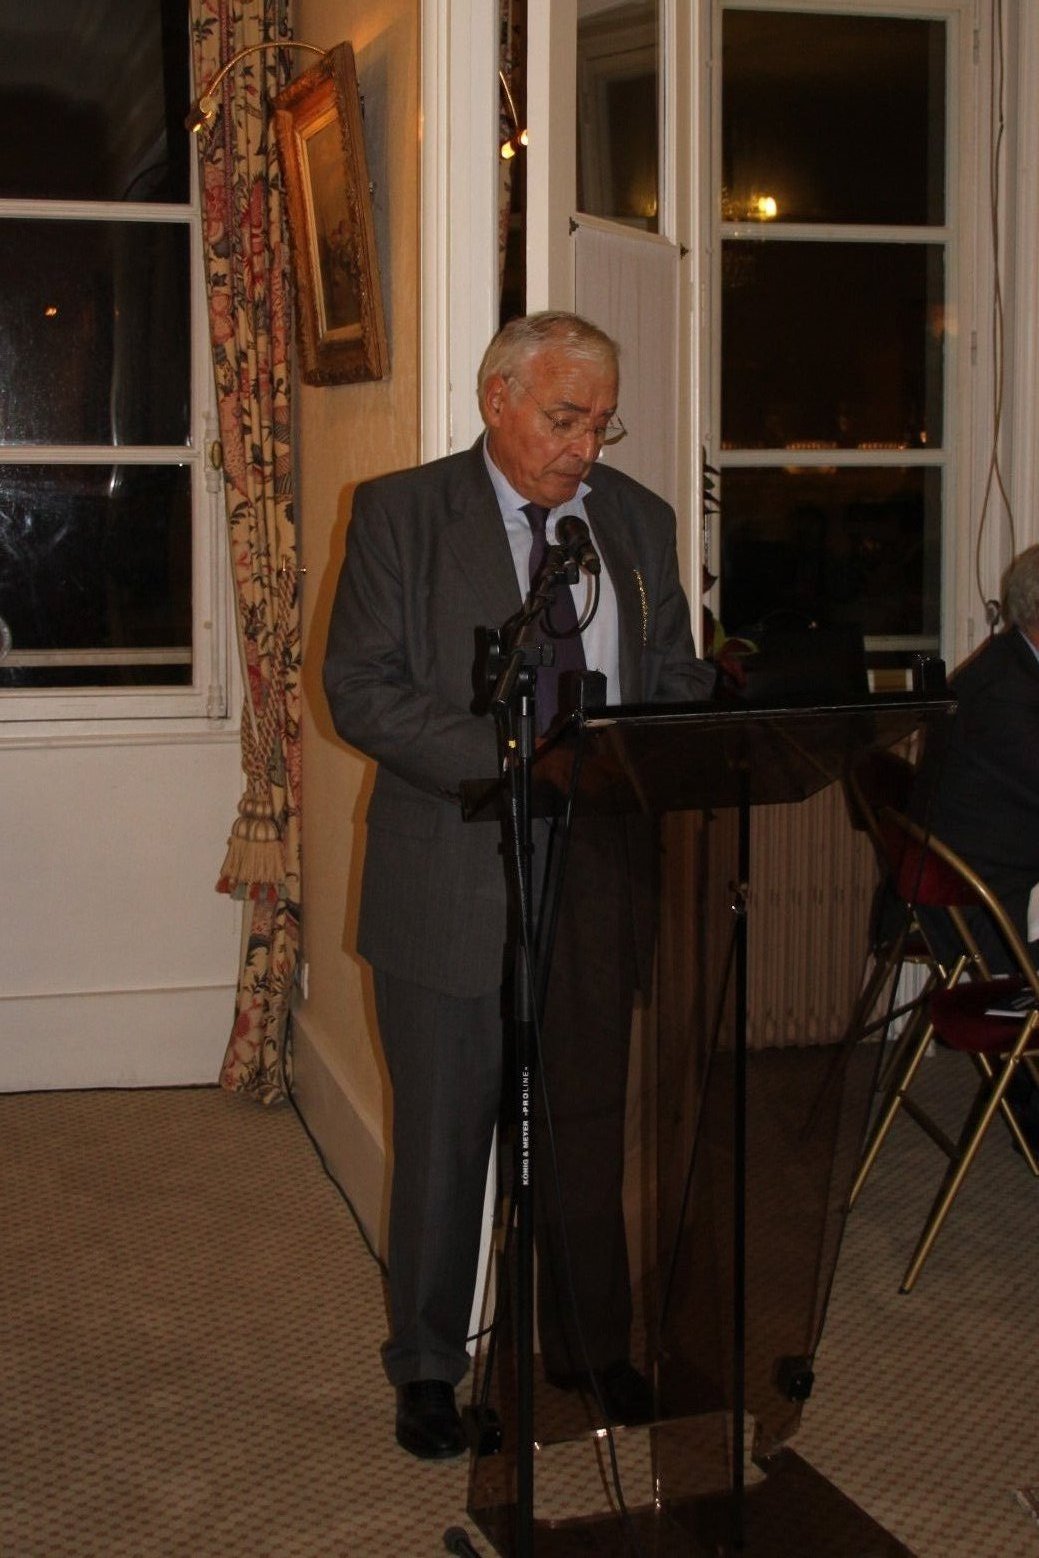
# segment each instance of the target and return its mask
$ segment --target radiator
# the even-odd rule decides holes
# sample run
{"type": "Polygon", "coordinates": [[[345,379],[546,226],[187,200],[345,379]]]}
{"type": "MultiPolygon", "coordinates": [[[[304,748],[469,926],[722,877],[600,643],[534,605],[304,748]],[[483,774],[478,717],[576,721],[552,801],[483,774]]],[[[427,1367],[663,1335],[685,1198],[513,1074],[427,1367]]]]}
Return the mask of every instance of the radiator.
{"type": "Polygon", "coordinates": [[[870,907],[877,879],[875,860],[866,835],[851,828],[841,786],[834,784],[800,804],[756,807],[751,814],[751,890],[748,913],[748,1044],[757,1048],[831,1042],[842,1035],[863,975],[868,939],[870,907]]]}
{"type": "MultiPolygon", "coordinates": [[[[800,804],[754,807],[751,816],[750,891],[748,901],[748,1045],[764,1048],[833,1042],[843,1034],[865,971],[870,909],[878,873],[867,837],[850,827],[841,786],[834,784],[800,804]]],[[[734,921],[731,888],[736,866],[737,814],[733,808],[710,813],[671,814],[664,821],[665,882],[660,944],[661,978],[665,1020],[707,1033],[723,1005],[727,1012],[724,1029],[731,1023],[732,982],[724,977],[730,963],[734,921]]]]}

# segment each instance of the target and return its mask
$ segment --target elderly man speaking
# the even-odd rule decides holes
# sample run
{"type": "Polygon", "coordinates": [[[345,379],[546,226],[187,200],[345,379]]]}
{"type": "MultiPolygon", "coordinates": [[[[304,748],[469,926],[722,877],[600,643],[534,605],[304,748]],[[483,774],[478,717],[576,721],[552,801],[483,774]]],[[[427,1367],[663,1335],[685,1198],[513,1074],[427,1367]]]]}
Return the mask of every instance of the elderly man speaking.
{"type": "MultiPolygon", "coordinates": [[[[666,502],[597,458],[620,435],[618,348],[599,328],[573,314],[550,312],[513,320],[491,341],[479,369],[478,397],[485,430],[473,448],[357,488],[323,671],[337,732],[378,764],[369,815],[357,948],[372,966],[380,1034],[393,1089],[393,1171],[389,1239],[390,1335],[382,1352],[387,1376],[397,1390],[396,1439],[414,1456],[442,1459],[465,1448],[453,1390],[468,1368],[467,1329],[475,1283],[488,1156],[502,1092],[503,978],[511,967],[506,884],[496,828],[462,821],[459,782],[496,772],[498,743],[492,719],[473,712],[473,629],[506,622],[523,602],[540,554],[563,511],[585,519],[602,562],[600,608],[582,639],[583,663],[605,674],[608,702],[684,701],[710,696],[715,672],[695,656],[688,605],[678,577],[675,516],[666,502]]],[[[575,835],[559,914],[556,965],[548,988],[540,1057],[547,1083],[576,1096],[554,1108],[563,1210],[539,1196],[539,1326],[544,1368],[551,1382],[569,1390],[593,1381],[613,1422],[645,1421],[653,1407],[647,1383],[630,1360],[631,1299],[621,1202],[623,1096],[633,1000],[644,971],[652,849],[634,847],[622,820],[592,819],[575,835]],[[560,1221],[565,1224],[575,1294],[554,1279],[560,1221]]],[[[538,671],[539,719],[552,719],[553,676],[538,671]]]]}

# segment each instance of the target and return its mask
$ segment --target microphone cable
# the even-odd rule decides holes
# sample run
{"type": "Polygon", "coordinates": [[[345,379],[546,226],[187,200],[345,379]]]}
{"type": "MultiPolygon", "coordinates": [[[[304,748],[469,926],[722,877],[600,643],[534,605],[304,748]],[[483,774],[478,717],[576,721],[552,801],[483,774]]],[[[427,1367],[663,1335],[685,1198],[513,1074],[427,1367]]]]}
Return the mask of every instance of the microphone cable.
{"type": "MultiPolygon", "coordinates": [[[[557,1205],[560,1212],[560,1240],[564,1278],[584,1363],[595,1400],[605,1424],[604,1431],[610,1463],[610,1478],[617,1504],[617,1512],[631,1552],[637,1558],[645,1557],[626,1502],[616,1449],[614,1426],[610,1421],[590,1361],[576,1300],[572,1260],[562,1203],[562,1191],[549,1093],[540,1059],[542,1038],[540,1000],[534,1000],[533,1004],[534,1062],[537,1073],[536,1083],[542,1099],[549,1166],[557,1205]]],[[[529,932],[529,908],[525,897],[517,811],[514,793],[511,797],[509,820],[517,894],[521,953],[531,990],[539,989],[538,960],[529,932]]],[[[572,775],[565,816],[571,818],[580,766],[579,756],[572,775]]],[[[515,1218],[515,1197],[507,1219],[510,1226],[515,1218]]]]}

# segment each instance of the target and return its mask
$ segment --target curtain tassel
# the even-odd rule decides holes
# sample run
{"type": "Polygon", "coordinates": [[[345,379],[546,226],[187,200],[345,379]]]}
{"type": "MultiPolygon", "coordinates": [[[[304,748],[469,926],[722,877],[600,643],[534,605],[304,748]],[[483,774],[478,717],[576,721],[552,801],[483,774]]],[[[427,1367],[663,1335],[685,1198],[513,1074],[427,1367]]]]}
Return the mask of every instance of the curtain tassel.
{"type": "Polygon", "coordinates": [[[232,826],[227,853],[216,889],[238,898],[274,900],[285,896],[283,843],[269,795],[259,794],[251,785],[243,795],[238,806],[239,815],[232,826]]]}

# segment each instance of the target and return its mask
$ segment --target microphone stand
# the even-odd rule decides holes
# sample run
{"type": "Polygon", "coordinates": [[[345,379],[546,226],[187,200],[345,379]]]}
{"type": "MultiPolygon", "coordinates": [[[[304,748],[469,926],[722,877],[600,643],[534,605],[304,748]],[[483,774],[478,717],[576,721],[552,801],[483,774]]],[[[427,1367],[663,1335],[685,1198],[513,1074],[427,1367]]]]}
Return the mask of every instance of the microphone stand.
{"type": "Polygon", "coordinates": [[[516,1273],[515,1318],[517,1374],[516,1521],[515,1558],[534,1558],[534,1438],[533,1383],[534,1257],[533,1194],[534,1075],[537,1062],[538,980],[535,965],[535,923],[533,909],[532,769],[536,738],[536,666],[551,663],[552,647],[536,641],[538,620],[549,611],[557,587],[575,582],[578,565],[560,545],[549,547],[523,608],[501,630],[496,650],[488,658],[488,674],[497,676],[489,704],[498,727],[508,781],[517,883],[519,928],[514,986],[516,1138],[512,1199],[516,1217],[516,1273]]]}
{"type": "Polygon", "coordinates": [[[480,1558],[478,1551],[472,1544],[467,1533],[462,1527],[452,1526],[444,1532],[444,1546],[450,1552],[465,1558],[480,1558]]]}

